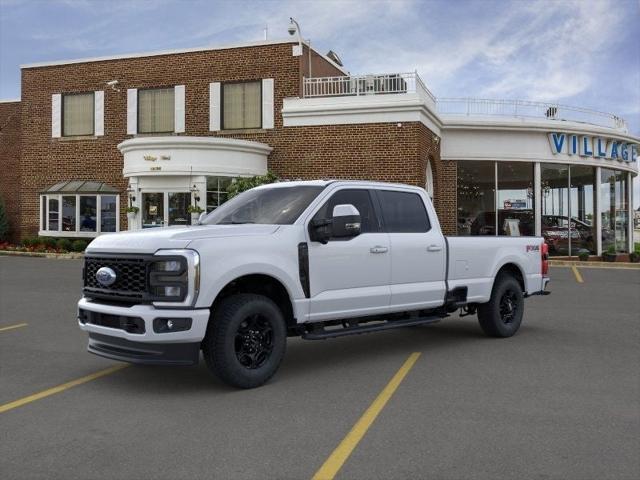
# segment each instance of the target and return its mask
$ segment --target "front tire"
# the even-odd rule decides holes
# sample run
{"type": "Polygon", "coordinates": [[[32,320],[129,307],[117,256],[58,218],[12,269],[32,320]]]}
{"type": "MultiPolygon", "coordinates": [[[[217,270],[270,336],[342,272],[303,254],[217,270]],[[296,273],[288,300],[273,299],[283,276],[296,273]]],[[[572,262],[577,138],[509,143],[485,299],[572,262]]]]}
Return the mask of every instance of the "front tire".
{"type": "Polygon", "coordinates": [[[251,294],[237,294],[223,300],[213,313],[203,344],[203,355],[209,370],[226,383],[234,387],[248,389],[263,385],[275,374],[285,354],[287,333],[285,320],[278,306],[268,298],[261,295],[251,294]]]}
{"type": "Polygon", "coordinates": [[[521,285],[516,278],[511,275],[502,273],[497,277],[493,287],[491,297],[489,303],[481,304],[478,308],[478,317],[480,326],[486,335],[493,337],[510,337],[518,331],[522,321],[524,310],[524,297],[521,285]]]}

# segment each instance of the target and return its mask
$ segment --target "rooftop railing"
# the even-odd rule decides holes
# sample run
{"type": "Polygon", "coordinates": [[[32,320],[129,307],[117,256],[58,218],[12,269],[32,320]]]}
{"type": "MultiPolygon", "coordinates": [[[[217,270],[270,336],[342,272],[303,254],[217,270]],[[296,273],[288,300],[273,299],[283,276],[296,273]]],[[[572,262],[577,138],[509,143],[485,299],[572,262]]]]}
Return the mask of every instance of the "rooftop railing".
{"type": "Polygon", "coordinates": [[[303,83],[304,87],[303,95],[305,98],[322,97],[352,96],[416,93],[425,95],[435,102],[435,98],[422,81],[416,72],[409,73],[401,73],[349,76],[321,77],[305,78],[303,83]]]}
{"type": "Polygon", "coordinates": [[[506,116],[522,118],[536,118],[563,121],[570,121],[584,123],[627,131],[628,127],[625,120],[615,115],[590,109],[570,106],[554,103],[519,100],[499,100],[468,98],[438,98],[437,103],[437,110],[439,114],[470,116],[506,116]]]}
{"type": "Polygon", "coordinates": [[[533,118],[584,123],[620,130],[628,132],[627,122],[622,118],[612,114],[585,108],[575,107],[555,103],[520,100],[500,100],[469,98],[436,98],[428,89],[415,71],[407,73],[379,74],[366,75],[305,78],[303,82],[303,98],[359,96],[417,93],[435,107],[438,113],[448,115],[481,116],[497,116],[523,118],[533,118]]]}

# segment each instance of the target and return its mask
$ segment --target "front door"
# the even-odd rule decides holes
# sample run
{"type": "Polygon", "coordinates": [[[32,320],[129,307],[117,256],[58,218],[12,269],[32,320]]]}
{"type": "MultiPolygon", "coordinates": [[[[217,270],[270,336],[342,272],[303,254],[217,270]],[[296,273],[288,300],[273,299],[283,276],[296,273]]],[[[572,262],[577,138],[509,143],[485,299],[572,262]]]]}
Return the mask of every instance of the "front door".
{"type": "Polygon", "coordinates": [[[357,208],[361,217],[361,233],[353,238],[345,239],[331,239],[324,245],[318,242],[309,242],[310,312],[309,321],[316,321],[328,319],[354,317],[382,313],[388,309],[390,294],[389,283],[391,266],[388,235],[382,231],[380,223],[372,202],[371,192],[366,189],[349,188],[336,191],[313,216],[313,220],[330,219],[335,205],[350,204],[357,208]]]}
{"type": "Polygon", "coordinates": [[[191,224],[190,214],[187,209],[191,201],[191,194],[187,192],[170,192],[168,195],[168,222],[169,226],[178,225],[186,226],[191,224]]]}

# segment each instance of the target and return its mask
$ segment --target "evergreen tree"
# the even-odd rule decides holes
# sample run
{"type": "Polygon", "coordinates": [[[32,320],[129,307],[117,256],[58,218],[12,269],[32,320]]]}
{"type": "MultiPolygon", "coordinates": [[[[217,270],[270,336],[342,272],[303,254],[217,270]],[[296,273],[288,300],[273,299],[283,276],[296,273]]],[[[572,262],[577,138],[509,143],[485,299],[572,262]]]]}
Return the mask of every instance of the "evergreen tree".
{"type": "Polygon", "coordinates": [[[7,215],[4,202],[1,196],[0,198],[0,241],[7,241],[9,233],[9,224],[7,215]]]}

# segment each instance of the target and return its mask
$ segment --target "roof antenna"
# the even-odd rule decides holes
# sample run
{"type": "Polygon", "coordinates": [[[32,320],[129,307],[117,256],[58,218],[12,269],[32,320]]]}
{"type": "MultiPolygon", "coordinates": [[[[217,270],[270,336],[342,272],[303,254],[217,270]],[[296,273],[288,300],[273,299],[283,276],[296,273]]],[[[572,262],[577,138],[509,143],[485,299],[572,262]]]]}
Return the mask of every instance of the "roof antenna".
{"type": "Polygon", "coordinates": [[[268,39],[268,24],[266,24],[263,30],[264,32],[264,40],[267,41],[268,39]]]}

